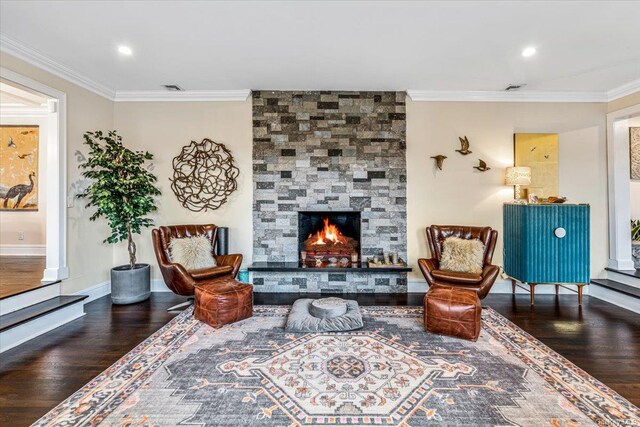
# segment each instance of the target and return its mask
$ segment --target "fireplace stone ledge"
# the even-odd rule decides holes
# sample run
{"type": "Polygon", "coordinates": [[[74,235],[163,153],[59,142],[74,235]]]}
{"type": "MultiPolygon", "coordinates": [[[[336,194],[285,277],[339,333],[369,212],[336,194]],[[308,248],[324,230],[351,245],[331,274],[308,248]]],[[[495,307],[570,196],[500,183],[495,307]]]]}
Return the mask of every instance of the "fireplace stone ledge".
{"type": "Polygon", "coordinates": [[[354,267],[303,267],[297,262],[255,262],[248,267],[248,271],[267,272],[294,272],[303,273],[332,272],[385,273],[405,273],[413,271],[412,267],[408,266],[402,267],[370,267],[365,263],[361,263],[354,267]]]}

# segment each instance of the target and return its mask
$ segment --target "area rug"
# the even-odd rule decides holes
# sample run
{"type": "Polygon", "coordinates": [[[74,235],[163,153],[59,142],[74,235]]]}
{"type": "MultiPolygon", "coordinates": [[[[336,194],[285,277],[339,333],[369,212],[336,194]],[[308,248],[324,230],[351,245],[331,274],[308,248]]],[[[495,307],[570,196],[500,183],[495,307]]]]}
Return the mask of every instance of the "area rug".
{"type": "Polygon", "coordinates": [[[99,376],[36,422],[36,426],[102,425],[107,426],[337,426],[545,426],[566,427],[589,426],[640,426],[639,409],[610,389],[490,309],[483,310],[483,327],[479,340],[475,343],[423,332],[422,309],[417,307],[361,307],[366,326],[358,331],[338,333],[287,333],[283,329],[289,306],[256,306],[254,317],[216,330],[193,319],[191,309],[182,313],[99,376]]]}

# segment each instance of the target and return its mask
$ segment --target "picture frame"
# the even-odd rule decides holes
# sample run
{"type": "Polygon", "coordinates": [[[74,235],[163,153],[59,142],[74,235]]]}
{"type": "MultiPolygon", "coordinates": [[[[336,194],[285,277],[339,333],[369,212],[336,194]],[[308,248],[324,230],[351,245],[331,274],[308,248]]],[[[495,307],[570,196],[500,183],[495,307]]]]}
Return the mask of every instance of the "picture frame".
{"type": "Polygon", "coordinates": [[[629,144],[630,156],[629,154],[630,162],[630,179],[636,181],[640,181],[640,127],[629,127],[629,144]]]}
{"type": "Polygon", "coordinates": [[[40,130],[38,125],[0,125],[0,211],[20,212],[25,211],[38,211],[39,157],[40,130]]]}

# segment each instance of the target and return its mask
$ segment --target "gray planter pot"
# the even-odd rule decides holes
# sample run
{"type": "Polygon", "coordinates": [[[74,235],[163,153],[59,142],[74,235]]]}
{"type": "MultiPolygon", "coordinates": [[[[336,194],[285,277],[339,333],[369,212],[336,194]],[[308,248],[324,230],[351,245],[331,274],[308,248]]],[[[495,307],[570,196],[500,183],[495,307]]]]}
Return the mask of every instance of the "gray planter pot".
{"type": "Polygon", "coordinates": [[[131,269],[129,265],[123,265],[111,269],[111,297],[113,304],[130,304],[146,300],[150,295],[150,265],[146,264],[136,264],[135,269],[131,269]]]}
{"type": "Polygon", "coordinates": [[[633,241],[632,244],[632,257],[634,264],[635,269],[640,269],[640,241],[633,241]]]}

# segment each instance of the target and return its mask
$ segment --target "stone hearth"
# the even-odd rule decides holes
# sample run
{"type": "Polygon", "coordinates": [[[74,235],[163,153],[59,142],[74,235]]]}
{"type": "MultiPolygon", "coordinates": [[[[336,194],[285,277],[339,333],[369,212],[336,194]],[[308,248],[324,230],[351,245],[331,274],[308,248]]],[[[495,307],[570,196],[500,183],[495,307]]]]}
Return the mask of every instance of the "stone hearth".
{"type": "MultiPolygon", "coordinates": [[[[253,100],[254,262],[298,262],[298,211],[361,211],[361,257],[380,255],[383,251],[396,252],[406,261],[406,139],[405,94],[401,92],[287,92],[253,91],[253,100]]],[[[253,282],[257,292],[406,292],[406,273],[326,272],[276,273],[253,271],[253,282]]]]}

